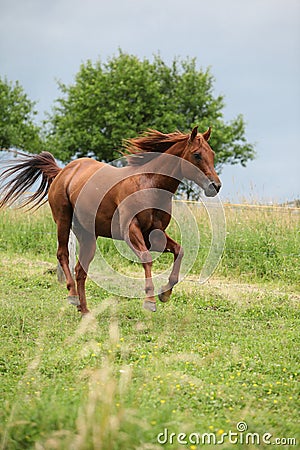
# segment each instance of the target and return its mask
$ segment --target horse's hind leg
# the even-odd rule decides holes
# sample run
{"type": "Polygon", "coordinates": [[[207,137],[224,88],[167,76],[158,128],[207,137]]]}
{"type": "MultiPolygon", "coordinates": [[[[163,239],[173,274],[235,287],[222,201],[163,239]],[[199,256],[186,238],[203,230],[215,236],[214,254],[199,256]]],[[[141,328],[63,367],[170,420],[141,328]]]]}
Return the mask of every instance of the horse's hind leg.
{"type": "Polygon", "coordinates": [[[79,297],[80,305],[78,305],[78,309],[83,315],[89,312],[86,301],[85,285],[89,266],[95,254],[96,248],[96,237],[86,232],[84,232],[77,235],[79,242],[79,256],[78,261],[75,268],[77,287],[79,297]]]}
{"type": "Polygon", "coordinates": [[[69,253],[68,246],[70,231],[72,223],[72,212],[71,208],[67,208],[58,215],[53,214],[55,221],[57,225],[57,237],[58,241],[57,258],[61,266],[64,273],[66,279],[66,283],[69,294],[68,298],[69,302],[77,306],[79,302],[76,287],[75,281],[71,273],[69,265],[69,253]]]}

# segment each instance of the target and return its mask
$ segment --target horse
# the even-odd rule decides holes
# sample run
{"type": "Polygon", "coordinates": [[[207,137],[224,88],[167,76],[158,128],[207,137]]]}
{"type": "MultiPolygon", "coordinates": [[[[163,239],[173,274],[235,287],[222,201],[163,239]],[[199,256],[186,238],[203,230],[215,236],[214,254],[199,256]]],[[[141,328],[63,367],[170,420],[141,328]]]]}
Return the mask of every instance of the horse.
{"type": "Polygon", "coordinates": [[[158,296],[160,301],[165,302],[169,300],[174,286],[178,283],[180,267],[184,248],[165,233],[172,216],[172,198],[183,178],[194,181],[203,189],[206,196],[211,197],[216,196],[222,185],[214,167],[214,153],[208,142],[211,134],[211,128],[200,134],[196,125],[188,135],[178,131],[167,134],[150,129],[137,137],[125,141],[125,148],[127,156],[127,165],[118,167],[86,157],[73,160],[63,168],[59,167],[53,155],[46,151],[32,155],[21,154],[22,159],[10,163],[9,167],[0,175],[0,209],[14,204],[23,200],[19,206],[34,209],[39,207],[48,200],[57,229],[57,238],[58,242],[57,257],[65,276],[69,302],[75,305],[82,315],[89,313],[86,300],[85,286],[89,266],[95,255],[97,237],[101,236],[125,241],[137,256],[143,265],[145,276],[145,297],[143,305],[146,310],[156,312],[156,303],[152,273],[152,260],[151,251],[169,252],[173,254],[173,265],[167,284],[160,289],[158,296]],[[79,243],[79,255],[75,270],[75,281],[69,267],[68,240],[72,228],[79,243]],[[41,178],[41,182],[35,192],[24,198],[24,194],[41,178]]]}

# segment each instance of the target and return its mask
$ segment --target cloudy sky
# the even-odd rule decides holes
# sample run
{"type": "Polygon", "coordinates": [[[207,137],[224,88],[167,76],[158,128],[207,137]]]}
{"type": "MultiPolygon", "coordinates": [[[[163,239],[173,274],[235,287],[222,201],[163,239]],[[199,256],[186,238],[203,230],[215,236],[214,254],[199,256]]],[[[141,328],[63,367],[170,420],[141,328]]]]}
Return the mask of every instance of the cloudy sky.
{"type": "Polygon", "coordinates": [[[224,94],[226,104],[225,119],[229,120],[242,112],[247,123],[246,135],[249,141],[256,143],[257,158],[245,168],[238,166],[225,167],[222,174],[223,188],[221,197],[225,200],[271,201],[280,202],[300,197],[300,144],[300,4],[299,0],[77,0],[0,0],[0,77],[6,76],[11,81],[19,80],[30,98],[38,102],[37,106],[41,119],[45,111],[49,111],[54,100],[59,95],[56,79],[68,84],[72,82],[80,64],[88,59],[105,61],[109,57],[117,53],[119,47],[125,52],[148,58],[158,52],[166,62],[170,62],[176,57],[196,57],[200,68],[210,66],[215,79],[215,94],[224,94]]]}

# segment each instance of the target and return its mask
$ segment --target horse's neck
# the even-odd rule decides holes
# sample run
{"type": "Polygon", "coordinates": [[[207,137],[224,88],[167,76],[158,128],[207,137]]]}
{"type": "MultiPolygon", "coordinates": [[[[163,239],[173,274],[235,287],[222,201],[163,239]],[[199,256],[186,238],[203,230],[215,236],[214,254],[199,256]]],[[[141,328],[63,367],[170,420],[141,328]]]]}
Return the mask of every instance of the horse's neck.
{"type": "Polygon", "coordinates": [[[156,158],[149,164],[147,168],[151,181],[153,187],[167,191],[173,194],[175,193],[182,179],[181,168],[181,162],[180,158],[170,154],[164,153],[156,158]]]}
{"type": "Polygon", "coordinates": [[[175,194],[176,191],[180,183],[180,180],[179,180],[175,177],[171,175],[165,176],[167,175],[159,175],[155,174],[152,178],[152,184],[154,188],[160,189],[165,191],[169,191],[171,194],[175,194]]]}
{"type": "Polygon", "coordinates": [[[164,188],[174,194],[183,178],[181,168],[181,163],[184,152],[185,146],[185,142],[178,142],[168,149],[162,156],[160,161],[159,172],[160,173],[165,175],[161,181],[165,185],[164,188]]]}

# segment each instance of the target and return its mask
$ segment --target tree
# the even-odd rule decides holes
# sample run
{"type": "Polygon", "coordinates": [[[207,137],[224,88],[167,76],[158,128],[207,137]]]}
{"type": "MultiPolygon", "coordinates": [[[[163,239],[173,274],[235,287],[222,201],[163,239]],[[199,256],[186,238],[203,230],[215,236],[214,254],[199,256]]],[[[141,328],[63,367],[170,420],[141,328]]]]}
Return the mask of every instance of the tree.
{"type": "Polygon", "coordinates": [[[118,150],[121,146],[122,140],[134,136],[148,128],[154,128],[167,133],[177,130],[187,132],[195,125],[199,125],[199,129],[204,131],[211,125],[213,129],[211,144],[216,154],[216,164],[219,172],[224,164],[244,164],[254,157],[254,146],[246,141],[244,118],[240,115],[227,123],[223,119],[224,96],[215,96],[213,91],[214,79],[209,69],[197,69],[196,59],[188,59],[181,61],[174,59],[170,66],[164,63],[160,56],[155,56],[152,62],[146,59],[140,60],[136,57],[119,51],[119,55],[110,59],[105,63],[98,61],[94,64],[90,61],[82,64],[73,84],[69,86],[59,82],[59,87],[63,95],[56,100],[52,115],[49,119],[48,144],[50,150],[63,161],[68,161],[75,156],[93,156],[100,160],[110,161],[119,156],[118,150]]]}
{"type": "Polygon", "coordinates": [[[39,127],[35,124],[33,119],[36,114],[34,109],[35,103],[31,101],[25,93],[18,81],[14,84],[6,80],[0,78],[0,149],[5,149],[16,148],[30,152],[39,151],[41,142],[39,135],[39,127]]]}

